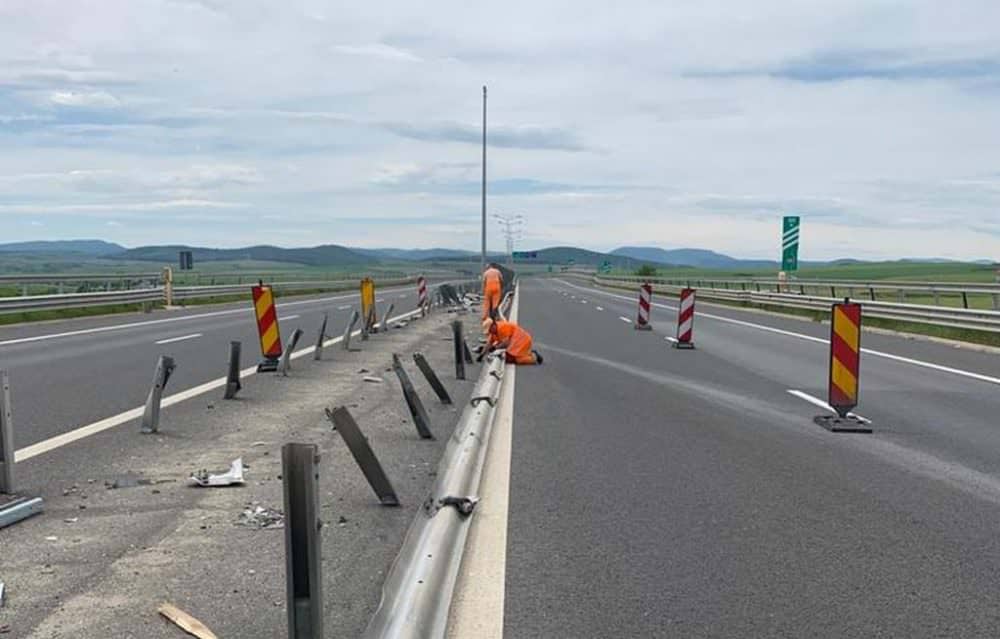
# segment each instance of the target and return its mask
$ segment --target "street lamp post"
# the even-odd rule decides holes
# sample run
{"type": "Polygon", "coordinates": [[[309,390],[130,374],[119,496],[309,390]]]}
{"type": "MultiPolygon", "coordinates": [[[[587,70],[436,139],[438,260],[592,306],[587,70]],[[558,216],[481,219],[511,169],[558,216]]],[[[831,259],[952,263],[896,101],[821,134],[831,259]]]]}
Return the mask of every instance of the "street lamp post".
{"type": "Polygon", "coordinates": [[[483,113],[482,136],[482,170],[481,193],[481,266],[480,273],[485,272],[487,245],[486,216],[486,158],[487,150],[486,146],[487,116],[487,88],[484,84],[483,89],[483,113]]]}

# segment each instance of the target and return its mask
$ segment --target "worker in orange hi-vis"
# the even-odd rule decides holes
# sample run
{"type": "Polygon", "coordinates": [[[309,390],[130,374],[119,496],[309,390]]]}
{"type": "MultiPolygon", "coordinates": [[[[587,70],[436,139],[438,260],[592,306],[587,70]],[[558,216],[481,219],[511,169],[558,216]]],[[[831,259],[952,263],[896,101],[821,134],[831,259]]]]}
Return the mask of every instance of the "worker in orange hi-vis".
{"type": "Polygon", "coordinates": [[[522,365],[543,364],[543,356],[532,348],[532,335],[512,321],[486,319],[483,323],[484,332],[488,335],[488,339],[486,351],[503,349],[505,353],[505,362],[522,365]]]}
{"type": "Polygon", "coordinates": [[[490,263],[483,274],[482,318],[482,319],[495,318],[495,314],[499,307],[501,300],[503,281],[503,277],[501,272],[495,263],[490,263]]]}

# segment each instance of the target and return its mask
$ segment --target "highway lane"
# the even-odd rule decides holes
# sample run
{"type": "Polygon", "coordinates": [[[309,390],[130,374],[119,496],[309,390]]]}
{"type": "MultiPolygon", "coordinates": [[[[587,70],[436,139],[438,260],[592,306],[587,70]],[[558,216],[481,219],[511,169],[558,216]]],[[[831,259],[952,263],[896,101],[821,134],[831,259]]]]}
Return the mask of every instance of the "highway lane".
{"type": "MultiPolygon", "coordinates": [[[[260,358],[253,309],[247,302],[233,304],[200,306],[148,314],[119,315],[0,328],[0,366],[10,371],[15,416],[16,446],[20,448],[141,405],[148,391],[156,359],[161,353],[175,357],[178,366],[168,385],[168,395],[225,375],[229,341],[240,340],[243,344],[243,367],[249,366],[260,358]]],[[[287,341],[297,326],[305,331],[299,347],[315,342],[323,313],[329,313],[328,335],[340,334],[359,300],[358,293],[332,293],[301,298],[290,298],[277,304],[283,339],[287,341]]],[[[393,302],[398,312],[411,309],[417,298],[410,285],[377,291],[381,314],[393,302]]]]}
{"type": "MultiPolygon", "coordinates": [[[[674,351],[664,337],[672,332],[673,312],[654,307],[654,332],[638,332],[622,319],[634,316],[635,302],[560,282],[524,280],[519,321],[534,333],[546,365],[518,370],[513,426],[506,567],[505,637],[708,636],[995,636],[1000,617],[992,592],[1000,574],[1000,546],[995,531],[1000,523],[1000,445],[996,417],[1000,412],[1000,387],[993,383],[869,354],[862,359],[862,402],[857,411],[873,420],[877,432],[869,436],[830,434],[811,422],[818,408],[788,393],[790,388],[825,397],[826,345],[815,341],[725,321],[696,320],[697,351],[674,351]]],[[[1000,378],[997,356],[891,336],[865,334],[863,344],[873,350],[1000,378]]],[[[702,305],[711,314],[824,340],[828,326],[702,305]]]]}

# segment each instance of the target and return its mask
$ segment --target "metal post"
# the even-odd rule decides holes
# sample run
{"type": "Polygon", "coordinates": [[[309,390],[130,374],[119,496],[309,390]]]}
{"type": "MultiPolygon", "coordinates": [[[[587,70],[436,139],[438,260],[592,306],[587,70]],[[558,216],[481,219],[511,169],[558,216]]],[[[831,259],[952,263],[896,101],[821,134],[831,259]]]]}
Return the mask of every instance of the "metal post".
{"type": "Polygon", "coordinates": [[[424,439],[434,439],[434,438],[429,426],[430,422],[425,409],[408,376],[401,364],[399,356],[393,353],[392,366],[399,379],[404,396],[419,435],[424,439]]]}
{"type": "Polygon", "coordinates": [[[289,443],[282,446],[282,471],[284,497],[287,611],[289,639],[323,639],[323,614],[321,540],[321,521],[319,517],[318,465],[319,461],[318,447],[312,444],[289,443]]]}
{"type": "Polygon", "coordinates": [[[350,341],[352,332],[357,321],[358,321],[359,315],[358,311],[355,308],[352,312],[351,318],[346,327],[343,336],[342,344],[343,350],[347,351],[350,350],[350,341]]]}
{"type": "Polygon", "coordinates": [[[175,367],[174,358],[167,356],[160,356],[157,362],[151,389],[148,395],[141,423],[141,432],[145,434],[158,432],[160,407],[163,391],[175,367]]]}
{"type": "Polygon", "coordinates": [[[940,296],[939,292],[936,288],[932,288],[932,293],[934,301],[934,305],[936,306],[940,306],[940,296]]]}
{"type": "Polygon", "coordinates": [[[163,272],[164,298],[164,303],[167,308],[173,306],[173,284],[172,269],[169,267],[164,267],[163,272]]]}
{"type": "Polygon", "coordinates": [[[394,309],[394,304],[390,303],[383,317],[381,325],[381,330],[384,332],[388,331],[389,327],[389,321],[392,313],[394,309]]]}
{"type": "Polygon", "coordinates": [[[487,239],[486,230],[486,181],[487,171],[486,167],[487,153],[487,88],[484,84],[483,89],[483,116],[482,139],[482,155],[481,208],[481,258],[480,277],[485,270],[486,266],[487,239]]]}
{"type": "Polygon", "coordinates": [[[427,361],[423,354],[419,353],[414,353],[413,358],[417,366],[421,371],[430,385],[437,395],[442,403],[449,405],[453,403],[446,389],[427,361]]]}
{"type": "Polygon", "coordinates": [[[870,299],[873,301],[877,300],[876,299],[876,295],[875,291],[873,287],[869,287],[870,295],[870,299]]]}
{"type": "Polygon", "coordinates": [[[899,303],[905,303],[905,293],[904,289],[898,289],[897,292],[897,299],[899,303]]]}
{"type": "Polygon", "coordinates": [[[236,395],[242,388],[240,377],[241,341],[231,341],[230,346],[229,363],[228,367],[227,380],[224,399],[234,399],[236,395]]]}
{"type": "Polygon", "coordinates": [[[462,342],[463,348],[464,360],[466,364],[473,364],[473,358],[467,342],[463,336],[462,342]]]}
{"type": "Polygon", "coordinates": [[[14,490],[14,450],[12,417],[9,378],[8,371],[0,369],[0,494],[12,494],[14,490]]]}
{"type": "Polygon", "coordinates": [[[322,355],[324,342],[327,337],[326,332],[328,320],[328,314],[324,312],[323,320],[318,334],[314,352],[314,360],[318,361],[322,359],[322,355]]]}
{"type": "Polygon", "coordinates": [[[287,376],[288,372],[291,368],[290,361],[291,356],[299,340],[303,334],[303,330],[300,328],[296,328],[289,343],[283,353],[280,361],[279,370],[283,376],[287,376]]]}
{"type": "Polygon", "coordinates": [[[962,298],[963,306],[964,310],[969,308],[969,304],[967,294],[967,292],[963,290],[961,294],[962,294],[962,298]]]}
{"type": "Polygon", "coordinates": [[[463,353],[463,330],[461,321],[457,320],[452,323],[456,377],[457,380],[466,380],[465,373],[463,353]]]}
{"type": "Polygon", "coordinates": [[[346,407],[341,406],[332,410],[326,409],[326,415],[343,438],[355,460],[382,504],[386,506],[398,506],[400,502],[392,485],[370,445],[367,439],[346,407]]]}

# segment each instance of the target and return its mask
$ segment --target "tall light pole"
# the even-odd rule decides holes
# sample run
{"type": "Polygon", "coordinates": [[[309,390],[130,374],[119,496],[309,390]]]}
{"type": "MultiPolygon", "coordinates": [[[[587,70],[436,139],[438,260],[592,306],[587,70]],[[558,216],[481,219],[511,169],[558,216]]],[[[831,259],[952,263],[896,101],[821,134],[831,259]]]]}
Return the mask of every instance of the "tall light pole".
{"type": "Polygon", "coordinates": [[[480,273],[485,272],[487,246],[486,215],[486,156],[487,150],[486,146],[487,124],[487,88],[484,84],[483,89],[483,114],[482,137],[482,177],[481,192],[482,196],[481,209],[481,266],[480,273]]]}

